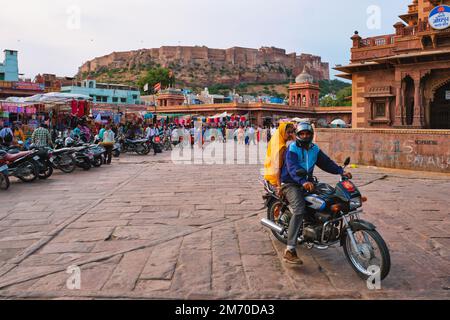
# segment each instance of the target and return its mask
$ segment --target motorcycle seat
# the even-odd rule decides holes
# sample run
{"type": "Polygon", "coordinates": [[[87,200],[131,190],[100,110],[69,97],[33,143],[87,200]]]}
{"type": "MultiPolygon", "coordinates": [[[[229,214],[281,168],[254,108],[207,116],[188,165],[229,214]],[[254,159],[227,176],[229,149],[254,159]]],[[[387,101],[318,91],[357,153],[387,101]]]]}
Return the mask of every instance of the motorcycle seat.
{"type": "Polygon", "coordinates": [[[148,140],[144,139],[134,139],[136,140],[127,139],[127,142],[132,143],[138,143],[145,142],[148,140]]]}
{"type": "Polygon", "coordinates": [[[4,156],[4,159],[8,162],[13,162],[21,158],[29,155],[33,153],[33,151],[23,151],[25,152],[21,152],[13,154],[9,154],[9,153],[4,156]]]}

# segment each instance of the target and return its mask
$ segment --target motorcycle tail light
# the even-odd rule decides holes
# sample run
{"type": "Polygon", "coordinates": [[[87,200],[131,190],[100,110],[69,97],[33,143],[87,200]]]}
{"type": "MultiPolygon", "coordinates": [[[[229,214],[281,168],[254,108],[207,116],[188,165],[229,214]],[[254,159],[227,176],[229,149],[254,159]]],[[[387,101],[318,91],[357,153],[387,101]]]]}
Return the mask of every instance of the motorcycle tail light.
{"type": "Polygon", "coordinates": [[[158,137],[156,137],[155,140],[156,143],[159,143],[160,142],[160,138],[158,137]]]}
{"type": "Polygon", "coordinates": [[[341,204],[335,204],[331,206],[330,209],[332,213],[336,214],[340,212],[340,210],[341,212],[343,208],[341,204]]]}

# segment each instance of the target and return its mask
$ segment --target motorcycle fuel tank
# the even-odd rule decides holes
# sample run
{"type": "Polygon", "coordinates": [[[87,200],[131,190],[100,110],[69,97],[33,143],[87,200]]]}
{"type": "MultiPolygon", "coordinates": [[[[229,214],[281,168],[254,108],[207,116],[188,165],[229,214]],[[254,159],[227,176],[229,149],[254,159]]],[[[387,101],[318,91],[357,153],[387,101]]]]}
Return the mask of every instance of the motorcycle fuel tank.
{"type": "Polygon", "coordinates": [[[306,205],[308,207],[318,211],[322,211],[325,210],[326,206],[326,201],[322,199],[316,195],[310,195],[305,197],[306,205]]]}

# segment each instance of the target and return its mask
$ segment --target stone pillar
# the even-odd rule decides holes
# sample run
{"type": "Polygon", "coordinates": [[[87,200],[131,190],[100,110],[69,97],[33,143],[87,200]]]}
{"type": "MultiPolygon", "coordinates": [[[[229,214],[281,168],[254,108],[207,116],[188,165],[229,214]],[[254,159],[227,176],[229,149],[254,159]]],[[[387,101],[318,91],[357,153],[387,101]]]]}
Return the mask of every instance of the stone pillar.
{"type": "Polygon", "coordinates": [[[401,83],[397,85],[396,90],[396,101],[395,110],[394,121],[394,126],[401,126],[403,123],[402,115],[403,115],[402,109],[403,107],[403,101],[402,96],[401,83]]]}
{"type": "Polygon", "coordinates": [[[422,107],[420,91],[420,79],[418,80],[414,80],[415,87],[414,100],[414,105],[413,126],[415,127],[422,127],[422,116],[423,112],[422,111],[422,107]]]}

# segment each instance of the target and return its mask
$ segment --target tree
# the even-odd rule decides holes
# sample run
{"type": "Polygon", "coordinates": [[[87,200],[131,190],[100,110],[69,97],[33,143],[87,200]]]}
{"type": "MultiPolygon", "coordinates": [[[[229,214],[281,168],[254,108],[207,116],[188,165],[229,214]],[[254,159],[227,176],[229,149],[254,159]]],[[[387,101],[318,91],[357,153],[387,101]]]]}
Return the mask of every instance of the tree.
{"type": "Polygon", "coordinates": [[[145,75],[139,80],[138,84],[142,92],[145,85],[148,84],[149,86],[150,93],[154,93],[153,86],[161,82],[162,87],[167,87],[174,84],[175,80],[175,76],[171,72],[169,69],[160,67],[156,67],[158,68],[153,68],[149,69],[145,75]]]}

